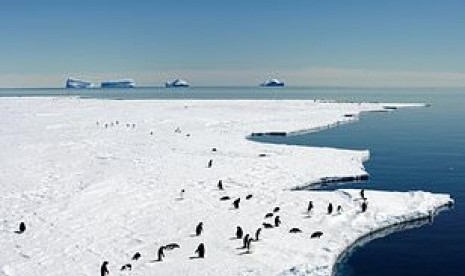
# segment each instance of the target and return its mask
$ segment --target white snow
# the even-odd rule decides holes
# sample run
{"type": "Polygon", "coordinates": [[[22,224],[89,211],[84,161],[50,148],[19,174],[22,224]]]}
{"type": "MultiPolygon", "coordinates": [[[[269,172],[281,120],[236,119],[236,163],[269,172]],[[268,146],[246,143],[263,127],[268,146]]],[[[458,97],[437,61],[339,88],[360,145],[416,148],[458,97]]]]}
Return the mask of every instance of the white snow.
{"type": "MultiPolygon", "coordinates": [[[[97,275],[103,261],[108,260],[111,275],[330,275],[334,263],[345,248],[369,232],[394,224],[429,215],[433,211],[451,201],[451,196],[418,191],[409,193],[365,191],[369,204],[367,213],[360,213],[359,190],[317,191],[291,191],[293,187],[308,185],[324,177],[360,176],[366,173],[362,163],[369,155],[369,151],[361,151],[263,144],[244,139],[252,132],[303,131],[357,119],[359,112],[383,110],[384,103],[340,103],[309,101],[229,101],[168,100],[134,101],[99,100],[71,98],[0,98],[0,211],[0,275],[97,275]],[[262,222],[273,221],[263,217],[276,206],[280,207],[281,227],[262,230],[261,241],[252,243],[252,254],[243,254],[242,241],[233,239],[237,224],[252,235],[262,222]],[[165,252],[166,258],[161,262],[154,262],[158,246],[177,242],[181,248],[165,252]],[[206,259],[189,259],[200,242],[206,245],[206,259]],[[328,202],[342,206],[343,214],[325,215],[328,202]],[[225,195],[235,198],[241,197],[240,209],[233,211],[231,201],[219,201],[225,195]],[[199,221],[204,222],[204,233],[198,237],[192,237],[199,221]],[[15,233],[21,220],[26,222],[27,230],[22,234],[15,233]],[[134,268],[129,272],[119,272],[120,266],[130,262],[134,268]],[[310,217],[306,212],[308,200],[313,200],[315,208],[310,217]],[[325,233],[320,239],[309,239],[314,230],[325,233]],[[287,233],[294,226],[304,231],[299,234],[287,233]],[[143,256],[137,261],[130,260],[137,250],[143,256]],[[219,191],[216,186],[220,178],[226,191],[219,191]],[[214,161],[212,168],[206,168],[210,158],[214,161]],[[185,189],[184,198],[179,199],[180,189],[185,189]],[[254,194],[250,200],[244,199],[247,194],[254,194]],[[343,117],[352,113],[356,117],[343,117]]],[[[406,107],[419,105],[388,103],[389,106],[406,107]]]]}

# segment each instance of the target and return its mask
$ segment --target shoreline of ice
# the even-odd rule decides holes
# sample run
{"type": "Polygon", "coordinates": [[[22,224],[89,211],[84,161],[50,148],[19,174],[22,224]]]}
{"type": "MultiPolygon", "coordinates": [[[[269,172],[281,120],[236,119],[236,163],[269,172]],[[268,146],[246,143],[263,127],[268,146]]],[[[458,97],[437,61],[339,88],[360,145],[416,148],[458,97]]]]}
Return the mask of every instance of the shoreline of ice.
{"type": "Polygon", "coordinates": [[[340,255],[352,244],[369,232],[414,218],[428,215],[437,208],[452,201],[449,195],[414,192],[409,193],[366,191],[369,203],[368,212],[359,214],[358,190],[292,192],[290,188],[327,177],[356,177],[366,173],[362,163],[370,152],[366,151],[264,144],[246,140],[247,135],[256,132],[280,132],[293,133],[356,120],[361,112],[382,111],[386,105],[392,108],[423,106],[416,104],[347,103],[283,100],[278,101],[266,100],[193,100],[111,101],[60,97],[56,98],[0,98],[0,145],[4,150],[0,163],[4,170],[0,172],[0,215],[4,218],[0,225],[0,267],[6,275],[56,275],[71,274],[94,275],[103,260],[110,260],[111,274],[126,275],[118,270],[136,250],[142,253],[142,260],[133,263],[132,275],[162,274],[167,275],[306,275],[330,275],[340,255]],[[263,216],[278,205],[280,209],[282,227],[262,230],[262,241],[253,244],[252,254],[245,254],[237,248],[242,242],[229,239],[239,224],[251,235],[266,220],[263,216]],[[164,263],[152,263],[158,246],[170,242],[179,242],[181,250],[168,252],[164,263]],[[189,259],[199,242],[205,242],[208,256],[203,260],[193,261],[189,259]],[[240,210],[231,210],[230,202],[223,202],[218,199],[225,195],[242,198],[240,210]],[[328,202],[343,206],[343,213],[329,216],[325,214],[328,202]],[[199,238],[190,237],[198,221],[204,221],[205,233],[199,238]],[[21,219],[27,221],[28,229],[22,236],[13,233],[21,219]],[[309,199],[314,201],[316,210],[309,216],[305,211],[309,199]],[[320,230],[325,233],[321,239],[309,239],[310,234],[320,230]],[[227,191],[217,191],[216,184],[220,178],[227,191]],[[292,227],[302,228],[302,234],[288,234],[292,227]],[[183,200],[177,200],[181,188],[187,189],[183,200]],[[209,158],[214,160],[212,168],[206,167],[209,158]],[[254,194],[252,199],[244,200],[245,194],[254,194]]]}
{"type": "Polygon", "coordinates": [[[434,217],[440,213],[440,212],[449,210],[455,202],[451,201],[446,204],[436,207],[435,210],[426,216],[421,216],[417,218],[412,218],[411,220],[407,220],[397,223],[392,224],[382,228],[377,229],[365,235],[360,237],[354,242],[345,248],[345,250],[339,254],[336,261],[333,266],[331,274],[332,276],[336,275],[338,267],[344,259],[348,258],[357,248],[362,246],[374,240],[385,237],[391,234],[408,230],[421,227],[427,224],[433,223],[434,217]]]}
{"type": "MultiPolygon", "coordinates": [[[[331,262],[328,262],[328,265],[313,266],[305,264],[299,266],[295,266],[285,271],[281,275],[318,275],[316,276],[330,275],[334,276],[337,272],[338,265],[340,265],[342,260],[351,254],[354,249],[375,239],[382,238],[392,233],[422,226],[433,221],[435,216],[441,212],[452,208],[455,201],[445,194],[435,194],[442,197],[442,200],[433,203],[427,206],[427,208],[420,212],[413,212],[410,214],[395,218],[393,221],[384,221],[378,222],[379,224],[366,229],[360,230],[357,236],[350,237],[338,254],[335,254],[335,260],[331,262]],[[409,224],[419,222],[422,224],[410,227],[409,224]]],[[[409,193],[416,193],[422,196],[429,194],[433,196],[433,194],[421,191],[407,192],[409,193]]]]}

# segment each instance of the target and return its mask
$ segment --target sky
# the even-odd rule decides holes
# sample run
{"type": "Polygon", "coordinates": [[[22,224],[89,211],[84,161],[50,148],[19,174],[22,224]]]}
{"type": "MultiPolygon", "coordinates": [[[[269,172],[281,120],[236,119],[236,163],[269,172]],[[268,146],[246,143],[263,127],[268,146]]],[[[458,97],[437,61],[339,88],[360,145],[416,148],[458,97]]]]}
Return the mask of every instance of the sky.
{"type": "Polygon", "coordinates": [[[266,0],[11,0],[0,0],[0,87],[61,87],[68,76],[81,78],[95,82],[111,79],[133,78],[138,85],[157,86],[175,78],[185,78],[193,85],[255,85],[269,78],[280,78],[290,86],[374,86],[378,87],[443,86],[465,87],[465,1],[461,0],[266,0]]]}

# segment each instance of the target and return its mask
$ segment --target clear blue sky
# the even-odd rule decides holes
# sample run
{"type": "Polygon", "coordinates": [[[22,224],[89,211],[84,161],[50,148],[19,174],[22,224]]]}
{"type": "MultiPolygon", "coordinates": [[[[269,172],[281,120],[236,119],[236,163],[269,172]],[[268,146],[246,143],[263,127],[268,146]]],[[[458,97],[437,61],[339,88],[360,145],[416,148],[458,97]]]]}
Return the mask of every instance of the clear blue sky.
{"type": "Polygon", "coordinates": [[[280,77],[299,85],[309,84],[362,85],[365,77],[371,80],[366,84],[383,85],[394,80],[398,85],[421,84],[422,79],[434,79],[440,84],[456,84],[465,81],[465,0],[391,0],[387,1],[367,0],[280,0],[255,1],[251,0],[164,0],[125,0],[0,0],[0,87],[45,85],[60,86],[65,76],[70,75],[93,79],[119,77],[134,77],[140,84],[153,85],[172,77],[186,77],[193,83],[218,84],[224,76],[225,83],[251,84],[269,77],[280,77]]]}

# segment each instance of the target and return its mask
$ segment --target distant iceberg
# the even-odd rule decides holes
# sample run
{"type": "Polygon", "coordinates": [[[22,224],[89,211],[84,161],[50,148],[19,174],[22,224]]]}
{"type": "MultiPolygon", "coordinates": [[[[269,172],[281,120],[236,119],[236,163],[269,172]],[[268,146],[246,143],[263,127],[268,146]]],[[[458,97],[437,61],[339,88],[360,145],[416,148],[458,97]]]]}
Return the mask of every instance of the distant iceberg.
{"type": "Polygon", "coordinates": [[[260,84],[260,86],[267,87],[282,87],[284,86],[284,82],[281,81],[277,79],[272,79],[268,80],[260,84]]]}
{"type": "Polygon", "coordinates": [[[101,83],[101,88],[134,88],[135,86],[135,84],[133,80],[131,79],[122,79],[124,80],[106,81],[101,83]]]}
{"type": "Polygon", "coordinates": [[[188,87],[190,86],[189,83],[184,80],[180,79],[177,79],[171,82],[166,82],[165,85],[166,88],[179,87],[188,87]]]}
{"type": "Polygon", "coordinates": [[[66,82],[66,88],[92,88],[93,86],[93,84],[92,83],[77,79],[73,78],[68,78],[66,82]]]}

